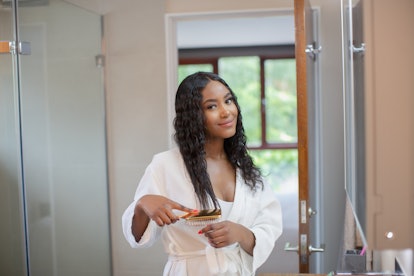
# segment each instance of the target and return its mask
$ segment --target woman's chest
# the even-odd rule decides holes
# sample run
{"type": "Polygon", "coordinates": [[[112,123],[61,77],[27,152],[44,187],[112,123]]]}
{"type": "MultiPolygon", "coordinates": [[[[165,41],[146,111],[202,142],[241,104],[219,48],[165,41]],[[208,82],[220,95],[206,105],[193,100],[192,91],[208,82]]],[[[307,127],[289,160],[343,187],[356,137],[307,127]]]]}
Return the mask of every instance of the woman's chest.
{"type": "Polygon", "coordinates": [[[235,194],[236,186],[236,171],[229,163],[225,162],[207,162],[207,171],[209,175],[215,195],[219,198],[225,201],[233,202],[235,194]]]}

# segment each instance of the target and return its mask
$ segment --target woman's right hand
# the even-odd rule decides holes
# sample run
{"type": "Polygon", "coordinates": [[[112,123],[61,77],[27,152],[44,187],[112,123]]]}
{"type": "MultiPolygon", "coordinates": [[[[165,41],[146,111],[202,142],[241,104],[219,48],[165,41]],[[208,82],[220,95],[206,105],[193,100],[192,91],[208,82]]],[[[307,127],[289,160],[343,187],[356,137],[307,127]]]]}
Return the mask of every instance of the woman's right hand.
{"type": "Polygon", "coordinates": [[[156,195],[150,194],[142,197],[138,200],[136,207],[136,212],[143,211],[149,218],[155,222],[160,226],[168,225],[174,223],[180,219],[172,210],[179,210],[185,212],[193,212],[197,213],[199,211],[184,206],[180,204],[161,195],[156,195]]]}

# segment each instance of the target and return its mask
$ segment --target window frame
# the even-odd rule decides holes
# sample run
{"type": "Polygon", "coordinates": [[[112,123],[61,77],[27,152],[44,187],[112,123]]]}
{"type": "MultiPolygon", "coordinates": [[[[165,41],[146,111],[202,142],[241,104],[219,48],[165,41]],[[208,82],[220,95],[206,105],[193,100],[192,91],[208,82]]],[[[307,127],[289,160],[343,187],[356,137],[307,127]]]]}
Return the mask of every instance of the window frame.
{"type": "Polygon", "coordinates": [[[266,60],[283,59],[295,59],[295,44],[288,44],[286,45],[251,46],[239,47],[200,48],[194,48],[178,49],[178,65],[205,64],[211,64],[213,67],[213,72],[218,74],[218,63],[220,58],[225,57],[248,56],[255,56],[259,57],[260,63],[260,87],[261,105],[260,109],[261,119],[261,146],[249,146],[250,150],[283,149],[298,149],[298,142],[274,143],[270,143],[266,141],[266,115],[265,92],[265,69],[264,65],[266,60]]]}

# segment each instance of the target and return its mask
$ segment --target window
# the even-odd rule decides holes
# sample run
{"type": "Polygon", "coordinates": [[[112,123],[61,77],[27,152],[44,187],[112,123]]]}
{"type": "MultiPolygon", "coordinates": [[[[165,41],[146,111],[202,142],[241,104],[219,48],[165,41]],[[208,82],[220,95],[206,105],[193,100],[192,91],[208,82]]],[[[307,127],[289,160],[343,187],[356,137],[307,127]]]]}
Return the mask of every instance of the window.
{"type": "Polygon", "coordinates": [[[297,129],[296,76],[296,68],[293,45],[279,46],[194,49],[179,50],[179,82],[188,75],[197,71],[209,71],[217,73],[226,80],[237,96],[242,112],[249,150],[255,162],[262,170],[275,191],[297,190],[298,172],[297,129]]]}

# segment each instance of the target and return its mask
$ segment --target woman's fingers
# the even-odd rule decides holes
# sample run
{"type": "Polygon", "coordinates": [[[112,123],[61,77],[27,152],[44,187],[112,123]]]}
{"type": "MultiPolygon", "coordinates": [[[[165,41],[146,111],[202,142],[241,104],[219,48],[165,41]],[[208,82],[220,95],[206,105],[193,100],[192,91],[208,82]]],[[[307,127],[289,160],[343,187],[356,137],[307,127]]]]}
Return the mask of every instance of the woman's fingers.
{"type": "Polygon", "coordinates": [[[200,230],[198,234],[204,234],[204,236],[208,238],[210,245],[217,248],[226,246],[235,242],[237,242],[236,233],[235,224],[228,221],[224,221],[218,223],[210,224],[200,230]]]}
{"type": "Polygon", "coordinates": [[[183,205],[176,202],[173,203],[175,203],[172,207],[173,209],[185,212],[187,214],[185,214],[180,217],[192,216],[190,215],[197,214],[199,211],[195,209],[189,208],[183,205]]]}
{"type": "Polygon", "coordinates": [[[174,223],[181,218],[175,214],[173,210],[179,210],[187,213],[192,216],[194,213],[198,213],[198,211],[184,206],[180,204],[165,197],[157,195],[147,195],[140,199],[140,203],[143,208],[149,217],[160,226],[168,225],[174,223]]]}

